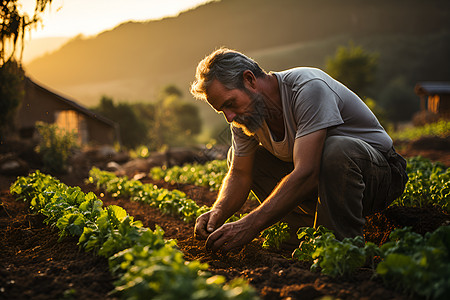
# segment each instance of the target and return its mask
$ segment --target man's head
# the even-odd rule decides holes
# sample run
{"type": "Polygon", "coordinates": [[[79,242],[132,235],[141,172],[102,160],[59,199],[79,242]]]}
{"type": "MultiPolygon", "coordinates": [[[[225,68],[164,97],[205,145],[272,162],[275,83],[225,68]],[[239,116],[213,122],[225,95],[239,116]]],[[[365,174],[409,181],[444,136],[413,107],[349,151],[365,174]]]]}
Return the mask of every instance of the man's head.
{"type": "Polygon", "coordinates": [[[267,114],[263,96],[256,91],[255,83],[257,78],[264,77],[266,74],[259,66],[256,62],[241,53],[231,50],[225,48],[221,48],[205,58],[198,64],[196,75],[196,80],[191,87],[191,92],[196,98],[206,100],[217,111],[223,113],[228,122],[233,123],[236,127],[240,127],[247,135],[251,135],[255,133],[257,129],[261,127],[267,114]]]}
{"type": "Polygon", "coordinates": [[[256,78],[265,76],[266,74],[264,70],[253,60],[239,52],[225,48],[220,48],[203,59],[197,66],[195,80],[191,87],[190,91],[195,98],[200,99],[207,100],[207,92],[213,81],[217,80],[221,83],[228,89],[244,89],[244,80],[243,75],[246,70],[248,70],[252,72],[256,78]]]}

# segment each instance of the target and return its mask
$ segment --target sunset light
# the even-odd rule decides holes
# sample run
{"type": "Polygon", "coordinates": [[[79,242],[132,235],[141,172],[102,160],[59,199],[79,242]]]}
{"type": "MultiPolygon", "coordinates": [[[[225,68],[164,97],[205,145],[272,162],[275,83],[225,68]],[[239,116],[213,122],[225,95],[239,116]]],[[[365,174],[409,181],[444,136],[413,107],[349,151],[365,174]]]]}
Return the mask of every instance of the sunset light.
{"type": "MultiPolygon", "coordinates": [[[[129,0],[125,1],[117,0],[54,0],[48,10],[42,15],[43,21],[43,25],[32,31],[31,38],[54,37],[72,37],[81,34],[87,36],[95,35],[105,30],[111,29],[121,23],[128,21],[144,21],[157,19],[170,16],[175,16],[180,12],[194,7],[203,3],[209,2],[212,0],[166,0],[162,1],[158,0],[129,0]]],[[[27,13],[32,16],[36,2],[35,0],[23,0],[19,2],[27,13]]]]}

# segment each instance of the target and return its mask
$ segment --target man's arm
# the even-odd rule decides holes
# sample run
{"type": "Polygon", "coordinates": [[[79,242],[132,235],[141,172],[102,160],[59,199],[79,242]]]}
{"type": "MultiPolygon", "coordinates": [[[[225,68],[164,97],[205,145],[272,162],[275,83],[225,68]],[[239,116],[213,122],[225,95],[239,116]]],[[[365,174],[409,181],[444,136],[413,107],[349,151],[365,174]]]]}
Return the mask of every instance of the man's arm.
{"type": "Polygon", "coordinates": [[[197,218],[194,232],[196,237],[206,239],[208,235],[219,227],[231,216],[242,207],[248,197],[252,180],[252,174],[254,155],[244,157],[240,157],[234,156],[229,170],[224,179],[216,201],[210,211],[197,218]]]}
{"type": "Polygon", "coordinates": [[[245,217],[238,221],[225,224],[212,233],[208,238],[206,247],[216,251],[221,248],[225,251],[247,244],[263,230],[278,221],[298,205],[299,205],[302,198],[310,194],[313,190],[317,188],[323,146],[326,136],[326,128],[299,138],[295,140],[293,157],[294,159],[294,170],[283,179],[265,201],[257,208],[245,217]]]}

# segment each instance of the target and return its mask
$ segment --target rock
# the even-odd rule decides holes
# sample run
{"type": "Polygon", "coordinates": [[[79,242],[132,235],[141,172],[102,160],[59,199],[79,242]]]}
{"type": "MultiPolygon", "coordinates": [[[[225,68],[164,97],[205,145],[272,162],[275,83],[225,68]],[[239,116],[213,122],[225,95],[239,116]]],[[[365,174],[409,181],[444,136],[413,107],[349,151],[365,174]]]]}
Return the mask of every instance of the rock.
{"type": "Polygon", "coordinates": [[[117,163],[118,162],[113,161],[112,162],[108,162],[105,168],[106,171],[112,172],[117,176],[125,176],[126,174],[124,167],[117,163]]]}
{"type": "Polygon", "coordinates": [[[127,162],[127,163],[123,164],[122,167],[126,176],[130,177],[128,178],[133,178],[135,174],[142,173],[148,173],[150,169],[150,165],[147,159],[139,158],[138,158],[127,162]]]}
{"type": "Polygon", "coordinates": [[[14,154],[10,153],[8,153],[0,156],[0,173],[4,175],[21,176],[27,175],[29,173],[30,169],[28,163],[23,160],[19,158],[14,154]]]}
{"type": "Polygon", "coordinates": [[[147,177],[147,173],[138,173],[134,175],[132,179],[135,180],[140,180],[146,177],[147,177]]]}

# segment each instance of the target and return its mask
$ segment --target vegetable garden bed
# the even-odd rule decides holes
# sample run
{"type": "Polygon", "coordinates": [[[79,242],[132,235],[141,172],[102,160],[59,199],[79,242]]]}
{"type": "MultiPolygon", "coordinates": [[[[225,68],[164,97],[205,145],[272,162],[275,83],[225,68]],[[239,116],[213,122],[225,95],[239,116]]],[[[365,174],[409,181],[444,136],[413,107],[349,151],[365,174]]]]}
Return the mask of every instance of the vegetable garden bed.
{"type": "MultiPolygon", "coordinates": [[[[124,208],[128,214],[141,221],[144,226],[154,230],[158,224],[165,232],[165,239],[178,239],[178,247],[184,254],[184,258],[189,261],[197,260],[209,265],[208,271],[213,274],[222,275],[228,280],[239,277],[244,277],[263,299],[316,299],[325,296],[343,299],[408,299],[410,295],[386,286],[380,278],[372,278],[373,271],[368,268],[359,268],[355,274],[345,278],[335,278],[309,271],[311,263],[291,260],[291,251],[276,251],[262,248],[262,239],[257,239],[239,251],[226,254],[206,252],[203,241],[198,241],[193,238],[193,223],[186,223],[178,217],[163,214],[157,209],[143,203],[132,201],[127,197],[112,198],[112,194],[99,190],[92,184],[86,184],[81,180],[74,180],[69,184],[81,186],[84,192],[94,191],[103,202],[103,206],[116,205],[124,208]]],[[[53,299],[57,298],[78,299],[112,299],[116,296],[108,294],[114,287],[113,282],[117,279],[110,274],[107,259],[78,249],[77,243],[78,239],[69,236],[58,242],[58,231],[43,224],[43,216],[30,213],[26,203],[15,201],[9,192],[9,186],[16,178],[0,177],[1,198],[0,215],[0,242],[2,246],[0,256],[0,299],[53,299]]],[[[366,240],[380,245],[386,242],[391,231],[395,228],[412,226],[414,231],[422,233],[433,231],[450,220],[449,215],[436,208],[427,206],[422,208],[412,207],[391,207],[382,213],[369,217],[366,227],[366,240]]],[[[171,189],[175,188],[183,191],[200,206],[204,205],[211,206],[217,193],[206,188],[185,184],[171,184],[163,181],[146,178],[143,182],[171,189]]],[[[240,213],[250,211],[257,203],[249,201],[240,213]]]]}

